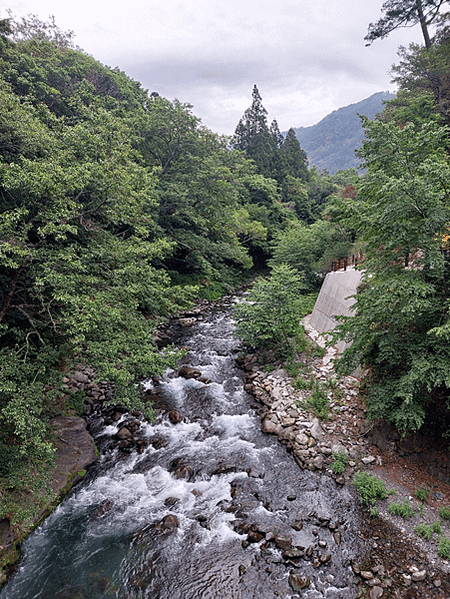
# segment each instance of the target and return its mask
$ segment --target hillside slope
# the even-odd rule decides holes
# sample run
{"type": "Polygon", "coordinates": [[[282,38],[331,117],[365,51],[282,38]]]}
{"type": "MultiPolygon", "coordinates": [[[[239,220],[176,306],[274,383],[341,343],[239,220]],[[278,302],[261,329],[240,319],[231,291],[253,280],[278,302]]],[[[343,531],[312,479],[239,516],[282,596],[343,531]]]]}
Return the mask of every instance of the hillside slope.
{"type": "Polygon", "coordinates": [[[364,135],[358,115],[364,115],[371,119],[378,113],[383,110],[383,102],[394,98],[395,94],[388,92],[379,92],[362,101],[339,109],[328,115],[318,123],[309,127],[293,128],[300,145],[307,154],[310,166],[315,165],[320,171],[325,169],[331,174],[335,174],[338,170],[358,167],[360,160],[356,157],[354,152],[360,145],[364,135]]]}

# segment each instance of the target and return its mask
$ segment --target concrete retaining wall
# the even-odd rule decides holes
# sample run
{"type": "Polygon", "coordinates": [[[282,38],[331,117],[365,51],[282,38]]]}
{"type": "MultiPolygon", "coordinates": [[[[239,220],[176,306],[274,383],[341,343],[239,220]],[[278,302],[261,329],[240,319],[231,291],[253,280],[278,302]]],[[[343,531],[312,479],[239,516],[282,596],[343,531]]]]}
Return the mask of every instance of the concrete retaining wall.
{"type": "MultiPolygon", "coordinates": [[[[340,315],[352,315],[351,307],[355,302],[354,298],[348,297],[356,294],[357,288],[361,281],[362,272],[350,267],[347,271],[342,270],[328,273],[326,276],[315,304],[312,314],[305,318],[305,324],[319,333],[325,333],[331,330],[336,326],[337,321],[333,316],[340,315]]],[[[337,348],[340,353],[345,347],[344,342],[338,342],[337,348]]]]}

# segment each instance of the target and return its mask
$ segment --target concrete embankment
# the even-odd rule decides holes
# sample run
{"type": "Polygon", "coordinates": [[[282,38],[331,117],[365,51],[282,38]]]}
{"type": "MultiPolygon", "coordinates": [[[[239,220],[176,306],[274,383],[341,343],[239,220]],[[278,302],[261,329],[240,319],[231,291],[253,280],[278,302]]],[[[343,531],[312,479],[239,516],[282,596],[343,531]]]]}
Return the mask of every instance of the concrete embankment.
{"type": "MultiPolygon", "coordinates": [[[[362,272],[351,268],[350,269],[327,273],[312,313],[305,318],[305,325],[320,334],[325,333],[334,329],[338,322],[335,317],[339,315],[352,315],[351,307],[355,301],[354,296],[361,281],[362,272]]],[[[345,347],[345,342],[338,342],[337,349],[340,353],[345,347]]],[[[315,340],[322,345],[319,339],[315,340]]]]}

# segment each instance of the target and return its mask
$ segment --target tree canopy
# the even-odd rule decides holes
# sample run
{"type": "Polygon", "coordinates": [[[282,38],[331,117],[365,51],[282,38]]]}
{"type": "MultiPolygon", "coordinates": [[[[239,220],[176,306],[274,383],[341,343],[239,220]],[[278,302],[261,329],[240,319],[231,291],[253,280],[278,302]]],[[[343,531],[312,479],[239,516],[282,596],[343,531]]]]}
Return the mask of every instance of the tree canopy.
{"type": "Polygon", "coordinates": [[[385,14],[375,23],[370,23],[368,29],[368,33],[365,38],[369,46],[374,40],[386,38],[393,31],[399,28],[406,27],[411,27],[415,25],[420,24],[426,48],[430,48],[432,44],[429,32],[429,25],[435,22],[443,5],[448,4],[448,0],[388,0],[382,4],[382,10],[385,14]]]}

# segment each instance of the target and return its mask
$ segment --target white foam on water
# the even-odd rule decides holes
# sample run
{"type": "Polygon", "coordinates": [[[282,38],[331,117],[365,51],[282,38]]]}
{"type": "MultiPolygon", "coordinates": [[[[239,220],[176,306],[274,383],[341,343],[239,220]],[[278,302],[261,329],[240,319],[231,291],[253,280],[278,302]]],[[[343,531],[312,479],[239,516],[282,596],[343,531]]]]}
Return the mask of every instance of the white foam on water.
{"type": "Polygon", "coordinates": [[[226,437],[238,437],[254,431],[256,422],[255,418],[248,414],[230,415],[224,414],[226,415],[216,415],[213,419],[213,426],[220,432],[221,438],[226,437]]]}

